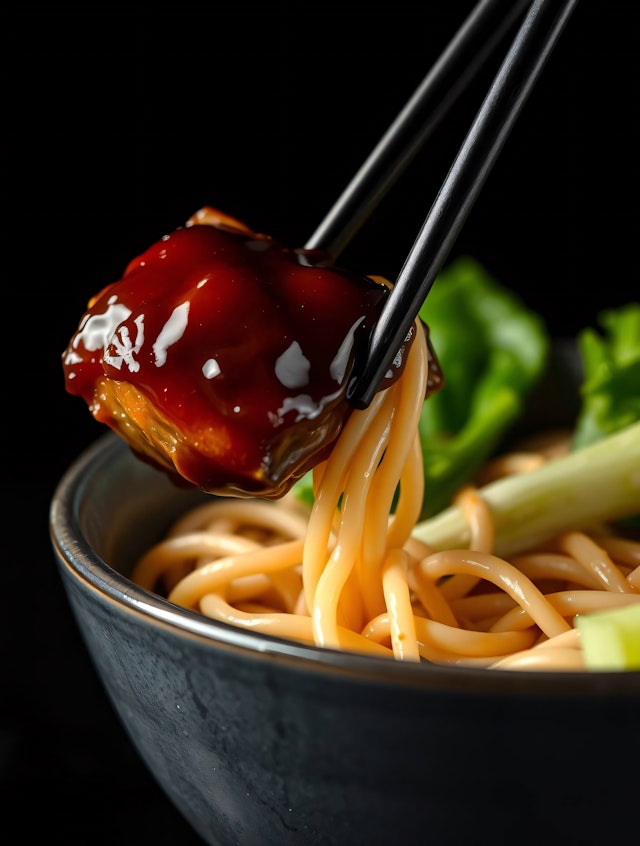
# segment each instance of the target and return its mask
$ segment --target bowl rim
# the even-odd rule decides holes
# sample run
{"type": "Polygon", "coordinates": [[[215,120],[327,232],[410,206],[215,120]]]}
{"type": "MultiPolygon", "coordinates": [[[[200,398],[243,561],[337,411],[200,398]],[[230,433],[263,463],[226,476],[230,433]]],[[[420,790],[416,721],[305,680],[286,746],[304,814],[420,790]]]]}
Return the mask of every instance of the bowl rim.
{"type": "MultiPolygon", "coordinates": [[[[95,600],[110,604],[123,613],[135,613],[148,624],[170,629],[177,635],[193,637],[218,650],[234,651],[254,660],[265,660],[288,664],[295,670],[307,673],[341,675],[353,681],[431,690],[470,692],[474,694],[544,696],[555,695],[561,697],[640,695],[640,671],[537,671],[508,669],[489,671],[485,668],[399,661],[388,658],[319,647],[237,627],[181,607],[137,585],[110,565],[92,549],[81,527],[80,511],[83,498],[93,479],[113,460],[142,463],[116,433],[108,431],[84,448],[63,473],[52,495],[49,512],[49,535],[61,573],[85,594],[90,592],[95,600]]],[[[147,466],[144,471],[154,475],[163,475],[157,470],[147,466]]]]}

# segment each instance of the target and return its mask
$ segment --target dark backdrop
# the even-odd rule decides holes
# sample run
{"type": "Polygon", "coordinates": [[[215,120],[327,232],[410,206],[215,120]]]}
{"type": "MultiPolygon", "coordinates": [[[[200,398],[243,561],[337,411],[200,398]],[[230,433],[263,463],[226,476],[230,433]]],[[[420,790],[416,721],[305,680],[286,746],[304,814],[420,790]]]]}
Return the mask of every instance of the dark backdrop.
{"type": "MultiPolygon", "coordinates": [[[[4,297],[3,440],[6,533],[2,559],[4,585],[1,694],[2,733],[0,794],[26,834],[44,825],[65,844],[197,843],[137,759],[104,697],[75,628],[55,571],[47,530],[48,506],[55,484],[70,461],[102,432],[80,400],[65,393],[59,359],[91,294],[119,276],[130,259],[205,204],[215,205],[293,248],[304,244],[474,3],[458,1],[373,3],[210,3],[153,5],[142,13],[132,4],[24,4],[3,15],[4,126],[2,140],[6,186],[3,234],[4,297]]],[[[600,310],[638,297],[637,254],[637,43],[634,0],[581,0],[451,252],[471,254],[545,316],[553,335],[566,336],[595,321],[600,310]]],[[[340,258],[342,264],[395,278],[497,65],[477,75],[458,107],[340,258]]]]}

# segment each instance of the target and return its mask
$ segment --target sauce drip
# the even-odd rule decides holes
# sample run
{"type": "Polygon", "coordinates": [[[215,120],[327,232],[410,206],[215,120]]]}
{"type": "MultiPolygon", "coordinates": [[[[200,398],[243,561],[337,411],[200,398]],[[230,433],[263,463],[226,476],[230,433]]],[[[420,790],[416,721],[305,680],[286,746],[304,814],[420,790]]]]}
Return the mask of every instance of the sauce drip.
{"type": "MultiPolygon", "coordinates": [[[[66,391],[83,398],[95,418],[115,430],[141,458],[167,471],[176,481],[197,486],[212,494],[278,498],[307,470],[325,458],[352,410],[345,398],[358,343],[365,341],[389,294],[387,284],[331,266],[329,257],[318,251],[285,249],[270,237],[255,232],[241,222],[207,206],[182,226],[156,243],[129,264],[122,278],[104,289],[92,299],[62,357],[66,391]]],[[[397,378],[404,364],[401,354],[382,388],[397,378]]]]}

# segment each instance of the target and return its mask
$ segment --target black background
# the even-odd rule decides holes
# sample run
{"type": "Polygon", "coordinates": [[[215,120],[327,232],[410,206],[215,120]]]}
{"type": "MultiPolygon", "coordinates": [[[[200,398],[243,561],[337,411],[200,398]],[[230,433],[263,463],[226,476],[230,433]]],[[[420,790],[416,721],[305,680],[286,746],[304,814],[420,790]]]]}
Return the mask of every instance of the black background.
{"type": "MultiPolygon", "coordinates": [[[[91,295],[121,274],[129,260],[206,204],[216,206],[293,248],[305,243],[474,4],[460,1],[365,3],[211,3],[156,5],[142,12],[133,4],[24,4],[3,15],[3,161],[5,166],[3,396],[4,513],[2,642],[0,797],[20,825],[21,840],[43,828],[66,844],[195,843],[199,841],[160,792],[128,743],[94,674],[61,591],[48,539],[48,505],[55,486],[70,461],[103,431],[80,401],[64,391],[60,357],[91,295]]],[[[600,310],[638,298],[637,207],[638,202],[635,2],[581,0],[451,252],[471,254],[545,316],[552,334],[564,337],[595,321],[600,310]]],[[[342,255],[339,262],[364,272],[396,276],[497,66],[494,61],[477,77],[457,108],[342,255]]]]}

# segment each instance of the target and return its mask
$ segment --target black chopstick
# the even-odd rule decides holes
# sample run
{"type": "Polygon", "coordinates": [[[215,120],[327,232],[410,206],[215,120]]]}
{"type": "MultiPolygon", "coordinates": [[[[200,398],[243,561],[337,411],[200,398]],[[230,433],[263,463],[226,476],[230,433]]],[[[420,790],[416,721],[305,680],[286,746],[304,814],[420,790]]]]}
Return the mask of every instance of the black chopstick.
{"type": "Polygon", "coordinates": [[[473,9],[414,93],[305,245],[309,249],[322,249],[336,259],[407,167],[481,66],[524,11],[530,0],[480,0],[473,9]]]}
{"type": "Polygon", "coordinates": [[[460,149],[415,242],[409,253],[381,315],[372,331],[365,360],[355,363],[354,375],[346,396],[354,408],[366,408],[370,403],[399,348],[407,335],[498,155],[513,125],[578,1],[576,0],[534,0],[523,21],[460,149]]]}

